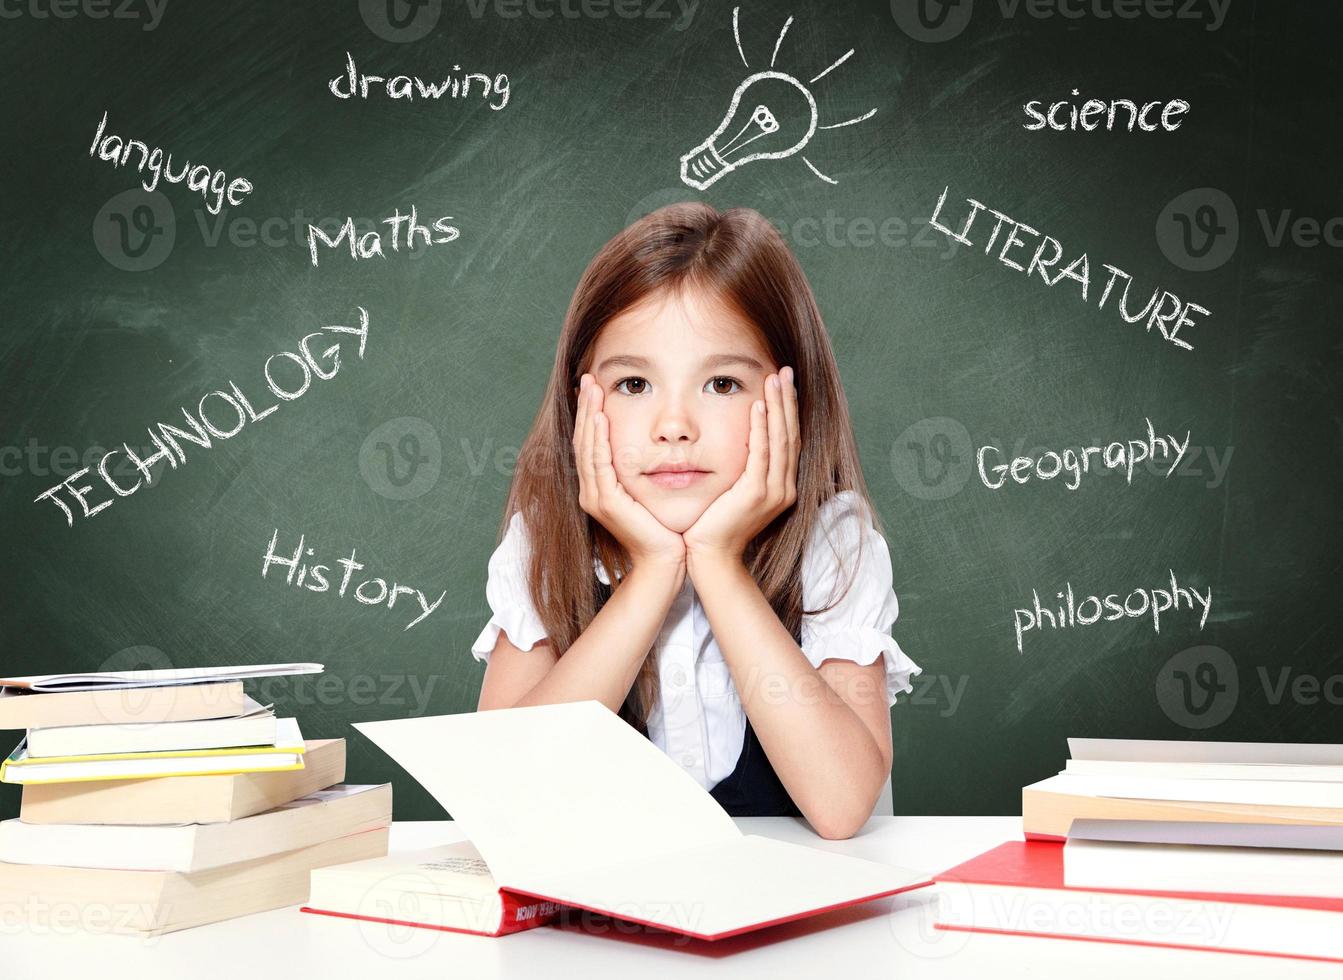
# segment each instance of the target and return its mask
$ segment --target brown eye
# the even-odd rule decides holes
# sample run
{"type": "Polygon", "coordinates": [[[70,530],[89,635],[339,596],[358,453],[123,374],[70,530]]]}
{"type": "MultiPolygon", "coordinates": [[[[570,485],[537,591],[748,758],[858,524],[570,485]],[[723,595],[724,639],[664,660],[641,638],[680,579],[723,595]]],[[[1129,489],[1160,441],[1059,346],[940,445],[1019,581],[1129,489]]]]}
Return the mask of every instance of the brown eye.
{"type": "Polygon", "coordinates": [[[744,390],[744,386],[734,378],[723,376],[712,378],[709,383],[715,387],[715,393],[727,395],[736,393],[736,391],[731,389],[724,391],[717,388],[716,386],[720,384],[736,385],[738,389],[744,390]]]}
{"type": "MultiPolygon", "coordinates": [[[[645,385],[647,384],[646,380],[638,377],[631,377],[620,380],[614,387],[618,392],[622,385],[628,384],[645,385]]],[[[623,393],[634,395],[642,393],[642,389],[635,391],[627,391],[623,393]]]]}

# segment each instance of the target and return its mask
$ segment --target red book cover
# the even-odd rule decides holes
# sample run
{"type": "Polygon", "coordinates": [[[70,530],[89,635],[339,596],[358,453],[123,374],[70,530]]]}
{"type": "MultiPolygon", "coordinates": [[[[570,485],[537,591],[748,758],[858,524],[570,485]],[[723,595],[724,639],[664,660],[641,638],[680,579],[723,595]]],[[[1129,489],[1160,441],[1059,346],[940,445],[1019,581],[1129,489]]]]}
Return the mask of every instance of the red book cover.
{"type": "Polygon", "coordinates": [[[300,907],[301,912],[405,926],[495,937],[523,931],[555,921],[560,913],[560,905],[550,901],[539,901],[529,896],[517,894],[501,888],[499,893],[503,903],[500,927],[494,932],[451,927],[407,920],[386,918],[317,908],[305,905],[300,907]]]}
{"type": "MultiPolygon", "coordinates": [[[[1070,888],[1064,884],[1064,843],[1033,839],[1007,842],[934,876],[934,883],[946,883],[1040,889],[1083,894],[1131,895],[1194,902],[1204,902],[1322,912],[1343,913],[1343,899],[1313,897],[1215,892],[1164,891],[1152,889],[1070,888]]],[[[1120,935],[1108,936],[1073,934],[1065,930],[1052,932],[939,922],[934,925],[939,929],[1010,934],[1174,948],[1305,959],[1327,962],[1343,962],[1343,958],[1252,947],[1256,936],[1241,934],[1236,945],[1212,945],[1148,940],[1120,935]]],[[[1343,930],[1343,916],[1339,917],[1338,928],[1343,930]]]]}
{"type": "Polygon", "coordinates": [[[1103,891],[1108,893],[1141,895],[1202,901],[1236,902],[1338,912],[1343,912],[1343,899],[1253,894],[1189,892],[1128,889],[1067,889],[1064,883],[1064,844],[1049,841],[1032,840],[1006,842],[934,877],[934,882],[949,880],[969,883],[1086,891],[1103,891]]]}

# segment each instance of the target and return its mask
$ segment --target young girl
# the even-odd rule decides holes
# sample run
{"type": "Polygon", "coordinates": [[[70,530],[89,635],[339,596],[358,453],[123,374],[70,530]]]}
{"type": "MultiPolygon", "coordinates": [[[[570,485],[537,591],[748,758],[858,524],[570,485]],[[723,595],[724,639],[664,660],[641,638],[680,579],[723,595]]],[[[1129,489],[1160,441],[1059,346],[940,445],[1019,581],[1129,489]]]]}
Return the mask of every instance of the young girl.
{"type": "Polygon", "coordinates": [[[487,664],[478,710],[597,698],[637,728],[711,793],[730,815],[801,815],[824,838],[848,838],[868,820],[893,765],[889,708],[919,669],[889,634],[898,610],[888,549],[866,491],[840,378],[815,299],[798,263],[775,228],[754,210],[683,202],[657,210],[615,235],[587,266],[570,303],[543,403],[521,451],[485,587],[493,615],[471,648],[487,664]]]}

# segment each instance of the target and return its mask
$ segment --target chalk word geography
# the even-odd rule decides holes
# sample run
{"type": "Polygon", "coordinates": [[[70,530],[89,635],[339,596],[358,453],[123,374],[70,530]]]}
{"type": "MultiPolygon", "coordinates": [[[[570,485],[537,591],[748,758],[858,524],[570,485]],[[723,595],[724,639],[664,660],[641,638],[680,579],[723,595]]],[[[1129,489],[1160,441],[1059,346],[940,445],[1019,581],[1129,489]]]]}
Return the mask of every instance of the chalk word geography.
{"type": "Polygon", "coordinates": [[[991,452],[999,459],[1003,452],[991,444],[980,447],[976,459],[978,472],[984,485],[993,490],[1002,488],[1010,477],[1015,483],[1024,484],[1030,480],[1032,468],[1036,477],[1043,481],[1052,480],[1065,470],[1068,474],[1063,485],[1069,490],[1077,490],[1082,478],[1089,471],[1092,454],[1098,455],[1097,468],[1127,470],[1126,482],[1131,483],[1135,466],[1144,460],[1174,457],[1165,476],[1173,474],[1188,448],[1192,433],[1188,429],[1183,444],[1172,433],[1165,437],[1156,435],[1150,420],[1145,418],[1148,432],[1146,439],[1131,439],[1126,442],[1114,441],[1104,447],[1092,446],[1080,449],[1066,448],[1062,452],[1046,451],[1034,460],[1028,456],[1018,456],[1009,463],[986,464],[986,455],[991,452]]]}

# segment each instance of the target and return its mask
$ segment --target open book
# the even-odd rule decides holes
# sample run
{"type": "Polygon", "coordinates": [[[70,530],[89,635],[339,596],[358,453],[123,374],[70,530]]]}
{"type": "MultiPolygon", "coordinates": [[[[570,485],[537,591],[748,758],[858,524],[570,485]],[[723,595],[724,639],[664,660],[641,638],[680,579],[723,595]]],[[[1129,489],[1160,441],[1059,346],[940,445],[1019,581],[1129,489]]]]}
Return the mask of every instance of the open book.
{"type": "Polygon", "coordinates": [[[670,758],[599,701],[588,701],[360,723],[353,726],[385,751],[447,809],[486,864],[501,892],[588,910],[701,939],[717,939],[930,885],[930,877],[915,871],[742,832],[716,800],[670,758]]]}

